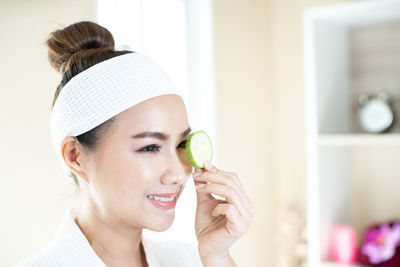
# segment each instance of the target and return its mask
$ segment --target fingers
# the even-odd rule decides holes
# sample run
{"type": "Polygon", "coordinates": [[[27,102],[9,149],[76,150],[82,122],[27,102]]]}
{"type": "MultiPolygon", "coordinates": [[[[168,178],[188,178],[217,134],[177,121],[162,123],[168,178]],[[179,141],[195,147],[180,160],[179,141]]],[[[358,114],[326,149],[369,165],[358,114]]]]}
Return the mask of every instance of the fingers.
{"type": "MultiPolygon", "coordinates": [[[[228,188],[224,189],[213,187],[209,187],[209,191],[218,189],[221,190],[226,194],[233,190],[229,188],[233,188],[238,196],[236,202],[240,202],[242,204],[237,208],[240,208],[240,212],[243,216],[247,216],[251,218],[254,216],[255,212],[250,200],[244,191],[243,186],[242,186],[238,177],[235,173],[220,170],[213,166],[209,166],[208,167],[206,163],[206,169],[197,169],[193,175],[195,182],[199,182],[216,184],[223,185],[227,186],[228,188]]],[[[225,195],[219,194],[216,192],[212,191],[209,193],[214,193],[226,197],[225,195]]]]}
{"type": "Polygon", "coordinates": [[[249,199],[245,193],[243,187],[234,182],[232,178],[229,176],[224,175],[222,171],[218,171],[217,173],[213,173],[207,171],[202,173],[202,174],[198,176],[194,176],[194,180],[198,182],[202,182],[206,183],[208,182],[220,184],[229,186],[235,188],[238,192],[240,196],[240,198],[244,203],[244,204],[247,208],[251,209],[251,203],[249,199]]]}
{"type": "Polygon", "coordinates": [[[195,169],[194,175],[198,174],[202,174],[208,172],[216,173],[221,175],[227,178],[231,181],[235,183],[238,187],[242,187],[242,185],[239,178],[238,177],[235,173],[221,170],[213,166],[214,167],[212,167],[208,169],[195,169]]]}
{"type": "MultiPolygon", "coordinates": [[[[208,203],[209,201],[213,201],[215,200],[213,196],[211,194],[203,193],[198,191],[197,195],[197,199],[198,205],[203,205],[201,204],[208,203]]],[[[195,179],[194,183],[197,189],[197,185],[203,184],[205,183],[199,182],[198,183],[195,179]]]]}
{"type": "Polygon", "coordinates": [[[207,194],[213,193],[226,198],[227,203],[234,204],[238,209],[241,215],[242,216],[246,217],[250,216],[239,197],[238,193],[235,188],[219,184],[211,183],[207,183],[209,184],[201,184],[196,186],[197,191],[205,193],[203,192],[209,193],[207,194]]]}
{"type": "Polygon", "coordinates": [[[223,203],[221,204],[216,205],[212,212],[212,216],[219,216],[224,215],[227,219],[226,229],[229,234],[234,237],[239,237],[245,234],[246,233],[248,228],[247,223],[243,223],[243,217],[241,217],[238,210],[235,206],[235,205],[223,203]]]}
{"type": "Polygon", "coordinates": [[[239,178],[238,177],[235,173],[221,170],[212,165],[210,162],[206,161],[205,166],[205,167],[201,169],[195,168],[195,173],[203,173],[207,171],[211,171],[212,172],[221,174],[231,178],[238,186],[242,186],[242,185],[239,178]]]}
{"type": "Polygon", "coordinates": [[[211,183],[207,183],[209,184],[203,184],[202,188],[196,186],[198,192],[205,192],[209,194],[213,193],[226,198],[226,202],[229,204],[233,204],[237,209],[239,213],[240,216],[249,224],[250,224],[252,220],[252,216],[248,209],[246,208],[241,200],[239,195],[235,188],[224,185],[211,183]]]}
{"type": "Polygon", "coordinates": [[[222,171],[218,171],[217,173],[213,173],[208,171],[206,171],[201,174],[202,175],[196,175],[195,173],[194,177],[195,181],[207,182],[211,182],[215,183],[228,185],[232,187],[239,187],[233,180],[233,179],[223,174],[222,171]]]}

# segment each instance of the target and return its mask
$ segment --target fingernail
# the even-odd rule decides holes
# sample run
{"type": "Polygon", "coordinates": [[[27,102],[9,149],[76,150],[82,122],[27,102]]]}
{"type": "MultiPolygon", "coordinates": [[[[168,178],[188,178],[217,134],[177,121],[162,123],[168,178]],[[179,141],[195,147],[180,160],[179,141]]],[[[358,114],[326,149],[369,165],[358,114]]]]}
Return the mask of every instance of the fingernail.
{"type": "Polygon", "coordinates": [[[205,165],[207,168],[208,169],[213,169],[214,167],[210,162],[206,161],[205,160],[205,165]]]}
{"type": "Polygon", "coordinates": [[[196,190],[200,190],[205,187],[205,184],[200,184],[196,185],[196,190]]]}

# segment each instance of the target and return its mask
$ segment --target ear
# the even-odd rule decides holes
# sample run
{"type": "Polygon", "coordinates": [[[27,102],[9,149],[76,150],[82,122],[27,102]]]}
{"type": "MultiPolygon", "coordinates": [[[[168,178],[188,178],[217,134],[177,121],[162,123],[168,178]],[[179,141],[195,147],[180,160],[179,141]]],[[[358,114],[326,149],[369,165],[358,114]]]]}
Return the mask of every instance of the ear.
{"type": "Polygon", "coordinates": [[[79,149],[77,141],[74,137],[70,136],[68,136],[63,140],[62,145],[62,152],[63,158],[65,162],[73,173],[81,178],[87,183],[89,184],[89,181],[85,167],[85,160],[86,158],[84,153],[79,149]]]}

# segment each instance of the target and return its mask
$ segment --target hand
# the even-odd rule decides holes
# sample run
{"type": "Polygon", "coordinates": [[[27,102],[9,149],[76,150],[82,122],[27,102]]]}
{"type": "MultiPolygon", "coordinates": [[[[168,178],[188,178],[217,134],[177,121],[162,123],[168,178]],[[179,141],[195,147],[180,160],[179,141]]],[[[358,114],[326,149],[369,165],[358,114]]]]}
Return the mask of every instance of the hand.
{"type": "Polygon", "coordinates": [[[233,243],[246,233],[251,223],[255,213],[251,203],[244,191],[243,187],[238,177],[235,173],[220,170],[206,162],[205,169],[196,169],[193,175],[197,193],[197,206],[195,224],[196,234],[198,241],[199,254],[203,261],[212,262],[220,262],[226,258],[226,262],[233,262],[229,254],[229,249],[233,243]],[[226,198],[225,200],[215,199],[210,193],[226,198]]]}

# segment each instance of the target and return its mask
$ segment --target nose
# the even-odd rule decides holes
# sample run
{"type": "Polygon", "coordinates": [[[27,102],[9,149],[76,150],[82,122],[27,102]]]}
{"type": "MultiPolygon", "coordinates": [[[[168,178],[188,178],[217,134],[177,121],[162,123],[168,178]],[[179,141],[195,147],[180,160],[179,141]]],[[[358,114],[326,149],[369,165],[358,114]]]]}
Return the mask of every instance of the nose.
{"type": "Polygon", "coordinates": [[[187,167],[180,157],[175,153],[171,153],[171,154],[167,156],[168,158],[166,161],[168,167],[166,171],[161,178],[161,182],[165,184],[175,183],[180,185],[184,183],[186,183],[185,182],[187,178],[187,167]]]}

